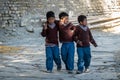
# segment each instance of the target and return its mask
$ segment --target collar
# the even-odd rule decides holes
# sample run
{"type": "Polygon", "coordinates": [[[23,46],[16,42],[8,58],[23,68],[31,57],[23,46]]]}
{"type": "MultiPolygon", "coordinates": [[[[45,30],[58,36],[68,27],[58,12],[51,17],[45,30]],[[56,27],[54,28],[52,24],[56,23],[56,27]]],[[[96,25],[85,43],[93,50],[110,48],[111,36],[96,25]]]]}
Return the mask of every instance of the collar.
{"type": "Polygon", "coordinates": [[[48,24],[48,26],[52,29],[57,25],[54,23],[51,24],[48,24]]]}
{"type": "Polygon", "coordinates": [[[79,25],[79,27],[83,29],[85,31],[87,31],[88,27],[88,26],[79,25]]]}

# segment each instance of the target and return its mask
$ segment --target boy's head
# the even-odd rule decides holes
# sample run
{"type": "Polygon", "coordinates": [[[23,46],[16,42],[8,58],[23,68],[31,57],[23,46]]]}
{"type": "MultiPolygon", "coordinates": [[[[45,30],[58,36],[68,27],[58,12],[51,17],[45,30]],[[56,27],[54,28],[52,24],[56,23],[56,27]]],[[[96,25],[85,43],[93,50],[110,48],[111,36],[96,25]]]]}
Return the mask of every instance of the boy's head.
{"type": "Polygon", "coordinates": [[[85,25],[86,27],[87,23],[87,17],[85,15],[81,15],[79,16],[78,17],[78,23],[82,25],[85,25]]]}
{"type": "Polygon", "coordinates": [[[51,23],[49,24],[54,23],[55,19],[55,15],[53,11],[48,11],[46,15],[46,16],[48,23],[51,23]]]}
{"type": "Polygon", "coordinates": [[[59,14],[59,18],[62,23],[67,24],[69,21],[69,16],[66,12],[62,12],[59,14]]]}

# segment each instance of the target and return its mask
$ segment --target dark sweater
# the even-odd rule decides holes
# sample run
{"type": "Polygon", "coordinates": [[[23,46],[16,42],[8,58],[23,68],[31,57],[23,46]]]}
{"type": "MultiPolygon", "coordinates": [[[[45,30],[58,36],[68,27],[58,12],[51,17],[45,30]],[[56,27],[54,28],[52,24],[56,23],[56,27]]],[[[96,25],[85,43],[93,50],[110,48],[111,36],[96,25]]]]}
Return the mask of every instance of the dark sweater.
{"type": "Polygon", "coordinates": [[[66,26],[62,25],[59,23],[59,38],[60,42],[64,43],[65,42],[73,42],[74,41],[73,38],[74,33],[75,29],[75,28],[72,23],[67,24],[66,26]]]}
{"type": "Polygon", "coordinates": [[[53,29],[48,26],[47,27],[46,31],[45,29],[42,30],[41,35],[44,37],[46,37],[46,43],[49,44],[49,43],[52,44],[58,45],[58,27],[57,23],[55,23],[56,25],[53,29]]]}
{"type": "Polygon", "coordinates": [[[86,31],[84,30],[78,25],[77,27],[76,25],[76,29],[74,39],[76,42],[81,41],[82,42],[82,46],[81,45],[77,43],[77,47],[84,47],[90,46],[90,41],[93,45],[97,45],[94,39],[93,38],[93,37],[89,28],[88,27],[86,31]]]}

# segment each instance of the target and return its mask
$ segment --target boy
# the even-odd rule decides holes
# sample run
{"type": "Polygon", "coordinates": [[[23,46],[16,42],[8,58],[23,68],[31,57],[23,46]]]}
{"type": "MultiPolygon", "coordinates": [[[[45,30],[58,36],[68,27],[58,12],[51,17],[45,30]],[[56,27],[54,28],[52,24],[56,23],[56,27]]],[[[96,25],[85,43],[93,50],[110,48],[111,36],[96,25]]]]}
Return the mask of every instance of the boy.
{"type": "Polygon", "coordinates": [[[59,23],[59,39],[62,44],[61,51],[61,53],[62,59],[65,64],[66,70],[68,70],[68,73],[73,73],[74,65],[74,46],[73,37],[75,29],[75,28],[72,23],[69,22],[69,17],[68,19],[69,15],[65,12],[61,12],[59,15],[60,22],[59,23]]]}
{"type": "Polygon", "coordinates": [[[47,21],[44,26],[42,31],[41,34],[43,37],[46,37],[46,45],[45,43],[46,49],[46,64],[47,72],[51,73],[53,68],[53,60],[54,60],[57,66],[57,70],[61,70],[61,61],[59,52],[58,41],[58,26],[55,21],[55,17],[54,12],[50,11],[48,13],[47,11],[46,18],[47,16],[47,21]]]}
{"type": "Polygon", "coordinates": [[[90,41],[96,48],[97,46],[97,45],[94,39],[93,38],[93,37],[90,30],[87,25],[87,17],[83,15],[79,15],[81,16],[78,16],[78,21],[79,25],[76,27],[75,36],[75,40],[77,44],[77,48],[78,60],[77,67],[78,65],[78,71],[75,73],[80,74],[84,72],[82,71],[86,72],[89,72],[89,68],[91,60],[91,56],[90,45],[90,41]],[[84,69],[85,66],[85,71],[84,69]]]}

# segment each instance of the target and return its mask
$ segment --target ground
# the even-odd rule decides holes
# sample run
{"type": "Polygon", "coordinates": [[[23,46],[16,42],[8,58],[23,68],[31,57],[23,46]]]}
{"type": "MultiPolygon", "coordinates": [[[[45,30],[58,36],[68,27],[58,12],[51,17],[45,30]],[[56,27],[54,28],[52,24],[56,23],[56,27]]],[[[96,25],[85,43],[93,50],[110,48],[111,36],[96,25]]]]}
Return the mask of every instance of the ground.
{"type": "Polygon", "coordinates": [[[77,55],[75,52],[75,67],[74,74],[68,74],[64,67],[64,65],[62,62],[62,69],[59,73],[56,69],[56,65],[54,65],[54,68],[53,73],[46,73],[45,70],[45,55],[44,48],[45,50],[44,43],[44,38],[41,37],[37,39],[29,39],[29,41],[30,45],[26,44],[22,45],[21,43],[17,45],[16,43],[14,46],[14,42],[8,45],[7,44],[3,45],[5,46],[1,45],[0,49],[0,80],[120,80],[120,68],[119,70],[120,64],[120,52],[119,54],[120,39],[119,34],[114,34],[110,32],[104,32],[104,30],[102,29],[93,29],[92,32],[95,39],[98,44],[98,46],[99,47],[95,48],[92,46],[91,45],[92,53],[92,61],[90,69],[91,71],[88,73],[79,74],[75,74],[75,73],[77,69],[77,55]],[[41,41],[42,39],[42,43],[41,41]]]}

